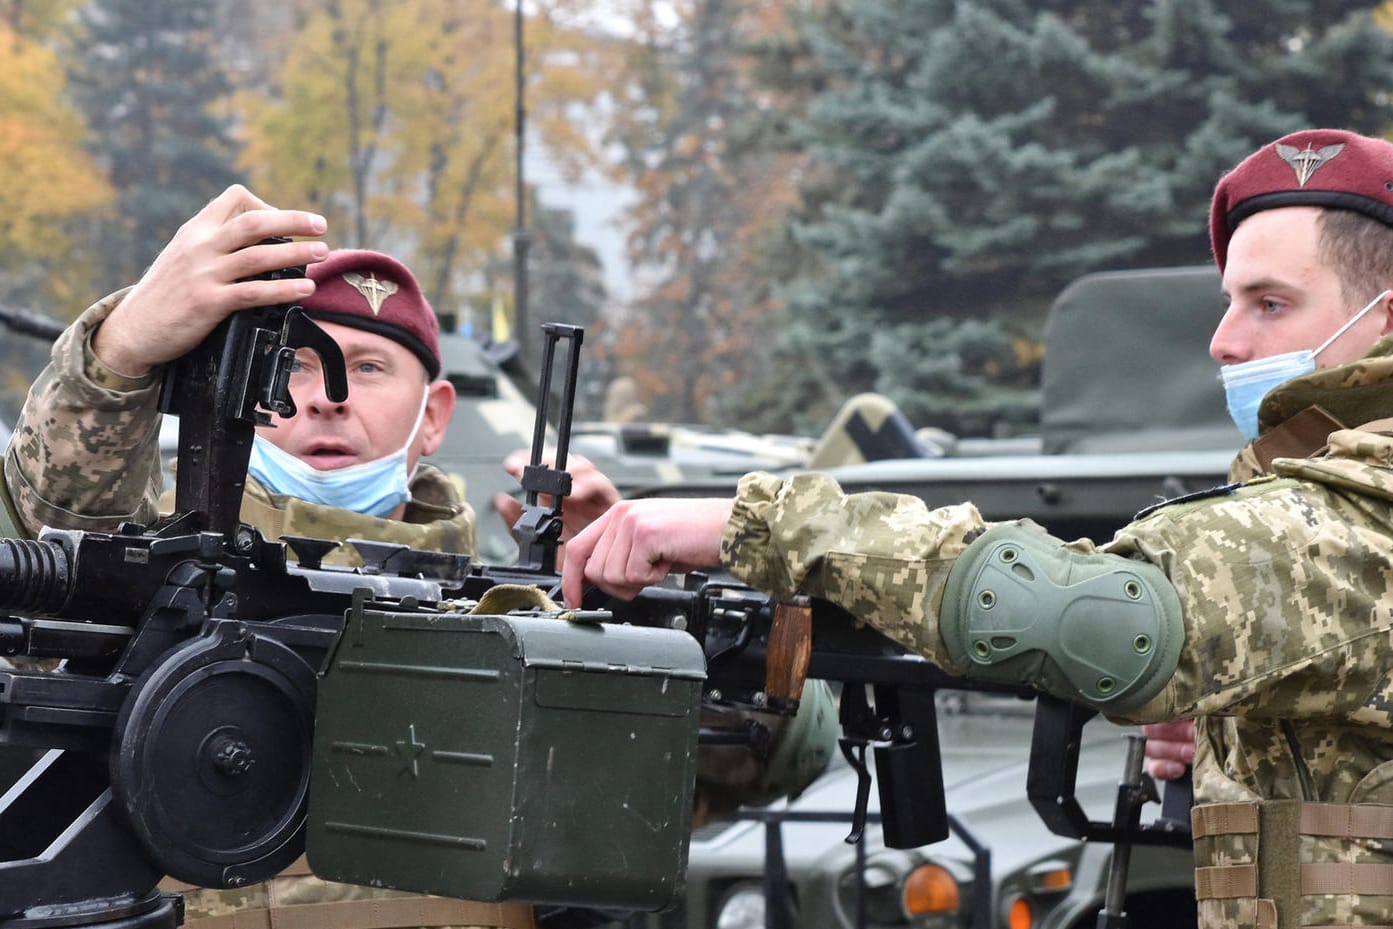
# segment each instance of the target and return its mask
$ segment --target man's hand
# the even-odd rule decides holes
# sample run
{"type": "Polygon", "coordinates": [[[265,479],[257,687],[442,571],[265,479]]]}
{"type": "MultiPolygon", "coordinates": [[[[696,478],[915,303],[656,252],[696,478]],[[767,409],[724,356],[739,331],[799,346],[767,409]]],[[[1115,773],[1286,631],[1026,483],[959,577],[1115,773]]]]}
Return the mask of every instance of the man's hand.
{"type": "Polygon", "coordinates": [[[564,601],[573,608],[580,607],[585,582],[594,583],[610,594],[631,600],[645,587],[658,582],[671,573],[718,566],[722,534],[733,508],[732,499],[669,499],[656,498],[618,502],[568,543],[562,577],[564,601]]]}
{"type": "MultiPolygon", "coordinates": [[[[561,541],[566,542],[586,527],[621,499],[618,489],[590,460],[580,455],[568,455],[566,471],[572,476],[572,492],[566,497],[562,512],[563,526],[561,541]]],[[[523,503],[506,493],[499,493],[492,498],[494,507],[509,528],[513,527],[521,515],[523,503]]],[[[509,454],[503,461],[504,470],[520,481],[524,470],[530,461],[530,451],[520,450],[509,454]]],[[[547,507],[551,505],[550,495],[541,494],[538,501],[539,505],[547,507]]],[[[543,463],[554,468],[554,457],[548,453],[543,463]]]]}
{"type": "Polygon", "coordinates": [[[239,280],[286,268],[319,262],[328,254],[327,245],[318,241],[294,241],[283,244],[256,244],[270,237],[320,236],[327,227],[323,217],[313,213],[272,208],[240,185],[232,185],[184,224],[94,335],[93,351],[108,368],[128,376],[141,376],[155,366],[180,357],[200,343],[226,317],[236,310],[296,302],[313,293],[314,283],[305,278],[274,281],[239,280]]]}
{"type": "Polygon", "coordinates": [[[1175,722],[1151,724],[1143,726],[1143,733],[1146,737],[1145,750],[1147,772],[1159,780],[1171,780],[1182,777],[1194,758],[1195,725],[1193,721],[1183,720],[1175,722]]]}

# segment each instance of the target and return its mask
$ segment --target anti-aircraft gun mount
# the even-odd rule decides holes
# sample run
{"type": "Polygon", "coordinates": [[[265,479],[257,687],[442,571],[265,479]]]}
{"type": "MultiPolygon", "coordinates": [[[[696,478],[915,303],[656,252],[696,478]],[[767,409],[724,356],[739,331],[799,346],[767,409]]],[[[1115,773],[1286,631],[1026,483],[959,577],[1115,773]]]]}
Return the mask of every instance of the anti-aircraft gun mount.
{"type": "MultiPolygon", "coordinates": [[[[890,844],[918,847],[946,836],[932,694],[937,688],[979,688],[933,668],[825,602],[783,605],[727,579],[689,574],[681,587],[653,587],[629,604],[591,592],[581,612],[496,604],[517,588],[553,590],[565,472],[541,465],[546,406],[540,407],[516,566],[479,565],[464,556],[354,540],[360,568],[324,565],[334,542],[297,538],[269,541],[237,518],[253,431],[272,412],[292,414],[287,375],[297,347],[321,353],[331,396],[347,390],[338,349],[298,308],[281,306],[237,313],[168,373],[161,407],[182,418],[175,514],[148,527],[125,525],[111,533],[45,529],[36,540],[0,539],[1,654],[63,661],[61,668],[0,670],[0,744],[47,751],[0,799],[0,928],[11,929],[87,926],[166,929],[179,921],[178,897],[157,891],[162,875],[205,886],[238,886],[273,876],[299,856],[311,832],[311,867],[326,876],[481,899],[657,909],[670,904],[681,887],[695,741],[729,741],[732,731],[696,731],[700,703],[792,713],[806,676],[844,682],[843,750],[858,759],[873,750],[890,844]],[[456,807],[489,816],[511,789],[503,816],[450,833],[440,828],[393,829],[309,806],[310,780],[317,805],[344,776],[374,778],[397,820],[431,823],[456,807]],[[593,769],[563,784],[601,784],[585,798],[565,793],[567,814],[595,811],[577,830],[530,785],[570,764],[593,769]],[[631,865],[594,876],[640,832],[611,828],[640,806],[654,841],[653,867],[635,877],[631,865]],[[469,717],[510,723],[478,736],[488,747],[440,745],[427,723],[442,720],[460,730],[469,717]],[[381,843],[415,843],[435,870],[389,868],[381,843]],[[513,698],[513,717],[460,696],[481,680],[513,698]],[[670,781],[647,765],[616,765],[602,751],[652,750],[670,781]],[[362,736],[330,729],[371,716],[403,724],[362,736]],[[437,772],[486,772],[472,789],[466,777],[418,787],[437,772]]],[[[544,370],[549,378],[556,342],[570,338],[565,406],[573,404],[579,329],[548,325],[544,370]]],[[[1126,835],[1142,841],[1174,841],[1169,831],[1135,825],[1126,835]]],[[[1049,770],[1068,770],[1066,740],[1042,758],[1049,770]]]]}

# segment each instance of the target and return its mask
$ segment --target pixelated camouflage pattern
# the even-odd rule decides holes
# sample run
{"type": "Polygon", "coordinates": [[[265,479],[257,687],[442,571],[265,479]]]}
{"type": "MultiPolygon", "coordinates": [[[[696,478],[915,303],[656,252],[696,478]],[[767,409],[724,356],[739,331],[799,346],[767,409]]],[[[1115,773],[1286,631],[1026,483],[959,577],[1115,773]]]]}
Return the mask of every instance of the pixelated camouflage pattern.
{"type": "MultiPolygon", "coordinates": [[[[377,517],[270,492],[252,477],[248,476],[240,515],[241,519],[259,528],[268,538],[277,539],[288,536],[345,541],[354,537],[401,544],[420,549],[475,554],[475,514],[450,478],[433,466],[420,464],[410,484],[411,498],[401,520],[377,517]]],[[[352,546],[343,546],[323,558],[325,564],[361,566],[363,560],[352,546]]]]}
{"type": "Polygon", "coordinates": [[[1393,379],[1393,336],[1387,336],[1374,345],[1362,358],[1345,364],[1322,369],[1291,379],[1269,393],[1263,400],[1259,410],[1259,432],[1273,428],[1310,406],[1319,406],[1344,425],[1355,426],[1383,418],[1393,413],[1386,391],[1389,381],[1393,379]]]}
{"type": "MultiPolygon", "coordinates": [[[[386,929],[388,920],[376,920],[372,917],[382,901],[420,899],[422,895],[387,889],[324,881],[308,874],[288,872],[269,881],[234,889],[209,889],[169,883],[162,884],[163,889],[180,891],[184,897],[186,929],[215,925],[227,929],[226,920],[234,920],[234,926],[249,929],[272,929],[277,925],[278,915],[317,904],[344,903],[360,904],[351,917],[356,927],[376,926],[386,929]]],[[[439,912],[450,913],[449,903],[458,903],[456,918],[462,917],[477,909],[477,904],[450,900],[439,912]]],[[[432,924],[432,929],[485,925],[492,929],[495,923],[459,922],[451,924],[432,924]]],[[[315,915],[297,915],[295,926],[314,926],[315,915]]],[[[335,929],[334,921],[326,920],[321,923],[322,929],[335,929]]],[[[516,920],[508,925],[517,926],[516,920]]]]}
{"type": "MultiPolygon", "coordinates": [[[[1238,488],[1167,506],[1126,527],[1104,546],[1080,539],[1066,548],[1148,561],[1162,568],[1181,599],[1187,639],[1175,672],[1160,694],[1125,722],[1197,718],[1196,802],[1287,800],[1393,805],[1393,505],[1393,433],[1352,429],[1335,432],[1318,458],[1275,460],[1270,474],[1238,488]]],[[[784,482],[766,474],[744,478],[723,541],[723,558],[739,578],[784,597],[799,591],[828,598],[937,663],[946,663],[937,621],[943,586],[956,558],[985,526],[969,503],[930,511],[918,499],[882,494],[846,495],[824,475],[800,475],[784,482]]],[[[1271,406],[1298,411],[1316,403],[1340,417],[1393,412],[1393,340],[1384,340],[1369,358],[1302,378],[1279,390],[1271,406]]],[[[1279,925],[1387,925],[1393,898],[1347,895],[1304,895],[1297,909],[1279,913],[1279,925]]],[[[1301,861],[1347,861],[1393,866],[1393,845],[1372,839],[1303,837],[1297,845],[1301,861]]],[[[1256,925],[1254,900],[1204,901],[1201,925],[1256,925]]],[[[1251,860],[1252,848],[1202,848],[1208,864],[1251,860]]]]}
{"type": "Polygon", "coordinates": [[[759,471],[740,479],[733,513],[722,538],[722,559],[742,581],[785,600],[800,592],[837,602],[859,618],[943,667],[953,667],[938,631],[936,619],[946,579],[958,555],[985,529],[986,523],[971,503],[931,510],[917,497],[878,492],[846,495],[831,477],[814,473],[798,474],[786,481],[759,471]]]}
{"type": "Polygon", "coordinates": [[[50,362],[31,387],[5,457],[5,481],[17,520],[31,536],[45,525],[92,531],[112,531],[124,520],[149,523],[155,515],[155,499],[160,483],[158,459],[158,410],[159,378],[155,372],[140,378],[127,378],[103,366],[90,351],[90,334],[126,293],[122,290],[94,304],[54,342],[50,362]]]}

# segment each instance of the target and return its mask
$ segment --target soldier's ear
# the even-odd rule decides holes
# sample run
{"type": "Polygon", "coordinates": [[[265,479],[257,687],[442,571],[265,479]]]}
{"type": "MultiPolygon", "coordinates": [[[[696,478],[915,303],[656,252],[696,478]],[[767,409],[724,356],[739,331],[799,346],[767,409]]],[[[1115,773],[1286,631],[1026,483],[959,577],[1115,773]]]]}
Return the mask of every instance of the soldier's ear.
{"type": "Polygon", "coordinates": [[[1381,335],[1387,335],[1393,332],[1393,289],[1386,292],[1382,299],[1381,304],[1374,312],[1380,316],[1382,321],[1381,330],[1381,335]]]}
{"type": "Polygon", "coordinates": [[[441,445],[449,425],[456,402],[456,393],[454,387],[448,380],[438,379],[429,383],[427,389],[427,398],[420,431],[420,455],[432,455],[441,445]]]}

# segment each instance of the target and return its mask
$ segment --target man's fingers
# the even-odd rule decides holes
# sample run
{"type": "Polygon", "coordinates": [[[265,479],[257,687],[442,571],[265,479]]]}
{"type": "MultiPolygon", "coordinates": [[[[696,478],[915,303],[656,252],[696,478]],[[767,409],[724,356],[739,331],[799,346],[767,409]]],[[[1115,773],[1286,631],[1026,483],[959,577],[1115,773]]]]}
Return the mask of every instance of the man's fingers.
{"type": "Polygon", "coordinates": [[[495,510],[510,529],[515,525],[522,513],[522,503],[510,495],[502,492],[493,495],[492,502],[495,510]]]}
{"type": "Polygon", "coordinates": [[[1194,723],[1190,720],[1178,720],[1169,722],[1147,724],[1143,726],[1143,734],[1149,739],[1156,739],[1166,741],[1193,741],[1194,735],[1194,723]]]}
{"type": "Polygon", "coordinates": [[[1147,740],[1145,745],[1146,769],[1151,776],[1159,780],[1169,780],[1181,777],[1194,759],[1194,722],[1187,720],[1144,725],[1143,732],[1147,740]]]}
{"type": "Polygon", "coordinates": [[[1187,764],[1193,762],[1194,750],[1193,743],[1180,741],[1164,740],[1148,740],[1145,754],[1147,758],[1152,759],[1174,761],[1187,764]]]}
{"type": "Polygon", "coordinates": [[[564,601],[570,608],[580,608],[582,601],[585,581],[594,550],[603,535],[604,520],[594,523],[567,543],[567,554],[562,566],[562,588],[564,601]]]}
{"type": "Polygon", "coordinates": [[[1158,780],[1173,780],[1182,777],[1188,766],[1175,761],[1168,761],[1153,758],[1146,761],[1146,770],[1154,778],[1158,780]]]}

